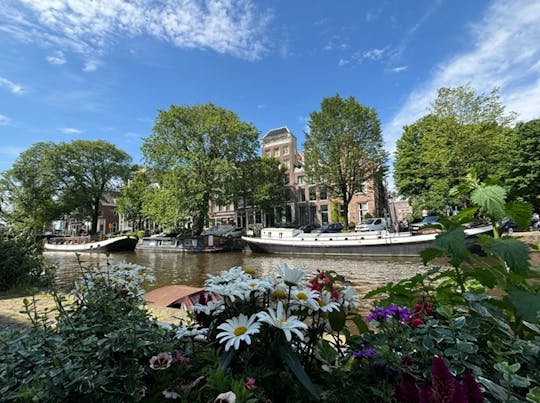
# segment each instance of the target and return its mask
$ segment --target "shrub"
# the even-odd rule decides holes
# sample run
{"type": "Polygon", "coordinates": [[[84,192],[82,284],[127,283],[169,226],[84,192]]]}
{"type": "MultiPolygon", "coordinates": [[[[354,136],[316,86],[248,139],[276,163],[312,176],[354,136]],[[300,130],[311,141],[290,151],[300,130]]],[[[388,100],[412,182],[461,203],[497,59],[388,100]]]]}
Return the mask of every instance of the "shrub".
{"type": "Polygon", "coordinates": [[[0,232],[0,291],[4,291],[17,286],[35,283],[40,279],[40,275],[43,269],[43,264],[38,250],[36,250],[35,245],[22,236],[14,237],[8,235],[0,232]]]}

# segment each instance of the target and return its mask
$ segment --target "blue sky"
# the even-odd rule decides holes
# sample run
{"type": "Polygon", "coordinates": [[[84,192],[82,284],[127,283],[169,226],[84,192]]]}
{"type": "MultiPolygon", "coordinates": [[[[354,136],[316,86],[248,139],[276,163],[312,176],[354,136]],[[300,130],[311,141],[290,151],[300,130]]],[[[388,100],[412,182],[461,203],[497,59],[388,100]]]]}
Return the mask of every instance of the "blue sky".
{"type": "Polygon", "coordinates": [[[523,121],[540,118],[540,1],[528,0],[351,1],[287,0],[159,0],[1,0],[0,8],[0,171],[8,169],[22,151],[39,141],[61,142],[76,139],[105,139],[130,154],[137,164],[141,158],[140,147],[144,138],[150,135],[158,110],[168,109],[171,104],[190,105],[210,102],[234,111],[241,120],[252,122],[263,135],[272,128],[288,126],[302,144],[310,112],[319,110],[322,99],[339,93],[342,97],[354,96],[360,103],[375,108],[381,121],[387,149],[392,152],[404,126],[424,116],[439,87],[468,85],[485,94],[496,86],[500,87],[502,102],[523,121]]]}

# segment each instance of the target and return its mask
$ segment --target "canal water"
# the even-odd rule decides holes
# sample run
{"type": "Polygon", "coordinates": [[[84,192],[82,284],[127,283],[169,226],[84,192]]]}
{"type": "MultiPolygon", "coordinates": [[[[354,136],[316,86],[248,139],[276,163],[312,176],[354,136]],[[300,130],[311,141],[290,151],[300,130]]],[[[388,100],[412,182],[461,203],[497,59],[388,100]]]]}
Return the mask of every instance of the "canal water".
{"type": "MultiPolygon", "coordinates": [[[[271,273],[275,267],[285,264],[291,267],[304,269],[308,273],[314,273],[318,270],[332,270],[342,275],[354,285],[360,296],[388,282],[395,282],[426,270],[419,257],[372,257],[350,256],[305,256],[257,254],[249,251],[239,252],[188,254],[165,252],[135,251],[107,255],[103,254],[79,254],[83,266],[103,266],[109,262],[114,264],[124,261],[153,268],[156,281],[145,286],[147,291],[166,285],[179,284],[199,287],[203,286],[208,274],[215,274],[235,266],[254,269],[261,275],[271,273]]],[[[80,276],[80,270],[76,254],[64,252],[45,252],[45,260],[57,267],[56,279],[60,287],[66,291],[71,289],[75,280],[80,276]]]]}

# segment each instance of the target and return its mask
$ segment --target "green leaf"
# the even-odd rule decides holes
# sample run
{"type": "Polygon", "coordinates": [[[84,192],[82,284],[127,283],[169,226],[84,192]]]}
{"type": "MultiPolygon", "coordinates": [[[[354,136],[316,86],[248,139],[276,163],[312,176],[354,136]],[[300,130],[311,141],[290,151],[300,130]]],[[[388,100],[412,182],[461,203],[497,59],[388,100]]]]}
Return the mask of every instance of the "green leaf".
{"type": "Polygon", "coordinates": [[[421,253],[422,260],[424,265],[425,265],[431,261],[439,257],[444,256],[444,252],[442,250],[435,248],[425,248],[421,253]]]}
{"type": "Polygon", "coordinates": [[[527,245],[517,239],[508,237],[495,239],[488,237],[482,237],[481,240],[482,247],[485,252],[498,257],[503,260],[514,273],[525,275],[529,270],[529,249],[527,245]]]}
{"type": "Polygon", "coordinates": [[[305,371],[297,356],[293,350],[287,345],[283,345],[279,350],[281,357],[307,391],[318,401],[320,400],[319,394],[315,386],[305,371]]]}
{"type": "Polygon", "coordinates": [[[233,359],[235,355],[235,350],[231,349],[227,351],[219,357],[219,366],[221,370],[226,370],[229,366],[233,359]]]}
{"type": "Polygon", "coordinates": [[[346,323],[346,316],[345,312],[341,309],[338,311],[332,311],[328,313],[328,318],[331,328],[335,331],[341,331],[344,327],[346,323]]]}
{"type": "Polygon", "coordinates": [[[360,316],[355,316],[352,320],[359,332],[360,333],[365,333],[369,331],[369,329],[366,323],[362,317],[360,316]]]}
{"type": "Polygon", "coordinates": [[[526,396],[527,401],[533,403],[540,403],[540,387],[538,386],[536,386],[530,390],[529,391],[526,396]]]}
{"type": "Polygon", "coordinates": [[[481,376],[480,377],[479,375],[478,380],[488,391],[500,401],[507,401],[508,395],[508,394],[507,390],[499,385],[488,379],[481,376]]]}
{"type": "Polygon", "coordinates": [[[446,233],[441,234],[434,240],[433,247],[445,252],[445,254],[460,262],[468,260],[470,256],[470,252],[468,250],[466,246],[465,239],[465,235],[464,231],[462,227],[457,227],[446,233]]]}
{"type": "Polygon", "coordinates": [[[505,207],[506,191],[501,186],[495,185],[491,185],[489,186],[484,186],[476,188],[471,194],[471,201],[476,205],[480,207],[485,214],[495,221],[499,221],[505,216],[505,207]]]}
{"type": "Polygon", "coordinates": [[[536,322],[536,318],[537,314],[540,310],[540,294],[534,294],[530,292],[521,290],[512,290],[508,292],[508,298],[513,306],[516,312],[516,314],[519,318],[532,323],[536,322]]]}

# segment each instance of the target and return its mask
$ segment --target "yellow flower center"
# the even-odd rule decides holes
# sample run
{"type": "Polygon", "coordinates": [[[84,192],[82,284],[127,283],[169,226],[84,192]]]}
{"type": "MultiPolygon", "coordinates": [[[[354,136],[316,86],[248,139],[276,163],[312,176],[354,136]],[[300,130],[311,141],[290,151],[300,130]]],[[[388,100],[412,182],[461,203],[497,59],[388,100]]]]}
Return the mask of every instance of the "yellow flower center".
{"type": "Polygon", "coordinates": [[[327,304],[322,300],[319,300],[318,302],[319,306],[323,307],[324,306],[327,304]]]}
{"type": "Polygon", "coordinates": [[[255,282],[251,282],[253,283],[249,283],[249,286],[253,288],[254,286],[255,288],[256,284],[255,282]]]}
{"type": "Polygon", "coordinates": [[[301,300],[307,300],[308,298],[307,294],[303,292],[299,292],[297,295],[297,298],[301,300]]]}
{"type": "Polygon", "coordinates": [[[240,336],[244,334],[247,330],[248,329],[244,326],[240,326],[235,329],[233,333],[234,333],[235,336],[240,336]]]}
{"type": "Polygon", "coordinates": [[[274,297],[278,299],[282,299],[286,297],[286,295],[284,291],[282,290],[275,290],[273,293],[274,297]]]}
{"type": "Polygon", "coordinates": [[[244,271],[246,274],[254,275],[256,273],[255,269],[251,268],[245,268],[244,271]]]}
{"type": "Polygon", "coordinates": [[[279,321],[280,323],[284,323],[288,321],[284,318],[280,318],[279,321]]]}

